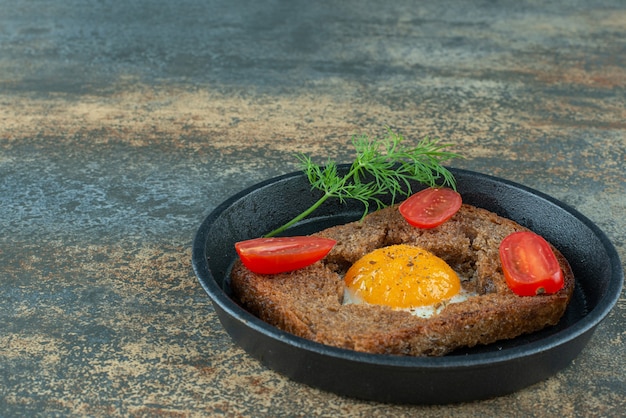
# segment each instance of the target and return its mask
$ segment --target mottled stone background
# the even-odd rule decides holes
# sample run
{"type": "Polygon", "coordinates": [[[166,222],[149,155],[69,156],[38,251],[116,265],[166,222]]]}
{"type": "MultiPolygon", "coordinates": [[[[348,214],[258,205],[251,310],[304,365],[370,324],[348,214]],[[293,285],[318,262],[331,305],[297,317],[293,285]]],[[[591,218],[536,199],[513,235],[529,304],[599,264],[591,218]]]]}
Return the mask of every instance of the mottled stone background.
{"type": "Polygon", "coordinates": [[[408,137],[439,136],[466,157],[453,165],[507,178],[552,195],[584,213],[606,233],[626,261],[626,183],[624,177],[626,146],[626,6],[623,0],[525,1],[274,1],[212,0],[152,1],[0,0],[0,415],[243,416],[365,415],[369,416],[619,416],[626,408],[626,306],[624,294],[575,363],[556,376],[512,395],[470,404],[428,407],[384,405],[347,399],[294,383],[258,364],[230,341],[191,270],[191,241],[204,216],[230,195],[261,180],[297,169],[295,151],[349,163],[351,159],[350,136],[357,133],[381,134],[386,124],[408,137]]]}

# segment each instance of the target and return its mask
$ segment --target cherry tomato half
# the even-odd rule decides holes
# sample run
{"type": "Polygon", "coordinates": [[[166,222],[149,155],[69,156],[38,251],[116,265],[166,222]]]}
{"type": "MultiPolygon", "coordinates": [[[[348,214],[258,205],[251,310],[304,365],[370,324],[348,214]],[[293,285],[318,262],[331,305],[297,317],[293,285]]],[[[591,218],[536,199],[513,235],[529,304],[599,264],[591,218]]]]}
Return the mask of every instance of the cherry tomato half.
{"type": "Polygon", "coordinates": [[[334,240],[320,237],[308,236],[258,238],[235,243],[235,248],[242,262],[250,271],[260,274],[275,274],[300,269],[324,258],[337,242],[334,240]]]}
{"type": "Polygon", "coordinates": [[[462,199],[460,194],[453,190],[448,188],[428,188],[414,194],[407,199],[399,206],[399,210],[403,217],[412,225],[424,229],[429,229],[440,225],[451,218],[460,208],[462,204],[462,199]]]}
{"type": "Polygon", "coordinates": [[[557,259],[548,242],[542,237],[532,232],[523,231],[513,233],[504,238],[499,247],[499,252],[505,278],[508,285],[513,292],[521,296],[531,296],[544,293],[549,294],[559,291],[564,285],[564,277],[557,259]]]}

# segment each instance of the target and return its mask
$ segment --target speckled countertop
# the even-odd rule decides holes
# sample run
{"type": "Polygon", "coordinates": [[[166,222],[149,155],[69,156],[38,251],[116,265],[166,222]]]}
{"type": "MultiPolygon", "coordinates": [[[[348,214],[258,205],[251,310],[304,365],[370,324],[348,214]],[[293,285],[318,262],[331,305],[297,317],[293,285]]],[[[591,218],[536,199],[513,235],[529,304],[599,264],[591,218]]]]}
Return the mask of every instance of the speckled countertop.
{"type": "Polygon", "coordinates": [[[409,137],[440,136],[467,157],[453,165],[510,179],[552,195],[582,212],[603,230],[626,261],[626,184],[624,176],[626,149],[626,4],[622,0],[525,2],[445,1],[438,2],[320,1],[89,1],[0,0],[0,377],[0,415],[5,416],[382,416],[617,416],[626,410],[626,305],[623,295],[576,361],[554,377],[508,396],[465,404],[438,406],[387,405],[348,399],[295,383],[268,369],[234,345],[221,326],[191,267],[191,241],[202,220],[227,197],[266,178],[296,170],[295,150],[347,163],[351,158],[350,135],[363,132],[379,135],[386,124],[409,137]]]}

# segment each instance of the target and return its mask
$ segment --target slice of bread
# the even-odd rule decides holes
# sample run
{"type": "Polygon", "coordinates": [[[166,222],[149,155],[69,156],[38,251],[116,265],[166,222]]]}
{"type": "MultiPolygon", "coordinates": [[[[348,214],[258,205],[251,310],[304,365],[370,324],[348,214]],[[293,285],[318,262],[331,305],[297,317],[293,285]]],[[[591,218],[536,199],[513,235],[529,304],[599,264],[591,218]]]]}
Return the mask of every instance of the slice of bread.
{"type": "Polygon", "coordinates": [[[337,244],[325,259],[301,270],[275,275],[259,275],[251,272],[236,260],[231,275],[231,285],[235,298],[248,310],[263,320],[287,332],[328,345],[370,353],[422,356],[440,356],[459,348],[491,343],[539,330],[557,323],[565,311],[574,289],[574,276],[566,259],[553,247],[566,281],[563,289],[554,294],[522,297],[515,294],[508,288],[503,275],[498,250],[501,240],[512,232],[526,229],[516,223],[483,209],[464,204],[454,217],[439,227],[423,230],[410,226],[397,211],[397,206],[382,209],[367,216],[364,220],[330,228],[315,234],[337,240],[337,244]],[[343,304],[344,290],[343,276],[352,263],[374,249],[400,243],[418,246],[430,251],[446,261],[461,277],[463,290],[478,294],[463,302],[448,304],[440,313],[429,318],[422,318],[403,311],[375,305],[343,304]]]}

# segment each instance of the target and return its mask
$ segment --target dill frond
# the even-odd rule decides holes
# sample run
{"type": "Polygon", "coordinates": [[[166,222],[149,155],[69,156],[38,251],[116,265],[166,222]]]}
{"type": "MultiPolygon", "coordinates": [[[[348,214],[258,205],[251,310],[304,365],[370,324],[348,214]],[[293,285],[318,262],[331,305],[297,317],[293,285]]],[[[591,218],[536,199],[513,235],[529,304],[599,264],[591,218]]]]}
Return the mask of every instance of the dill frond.
{"type": "Polygon", "coordinates": [[[390,194],[394,203],[398,197],[412,195],[411,182],[418,182],[434,188],[446,186],[456,189],[456,183],[453,175],[442,163],[462,156],[446,150],[451,144],[441,144],[437,139],[423,138],[414,146],[405,146],[404,137],[387,128],[387,134],[382,138],[372,138],[366,135],[353,136],[352,142],[357,154],[346,175],[340,176],[335,162],[328,160],[324,166],[314,163],[310,157],[303,154],[296,155],[312,187],[323,192],[322,197],[312,206],[284,225],[265,235],[267,237],[275,236],[309,215],[329,198],[336,198],[343,202],[349,199],[359,200],[364,206],[363,218],[368,212],[371,204],[375,204],[378,210],[386,206],[380,198],[390,194]]]}

